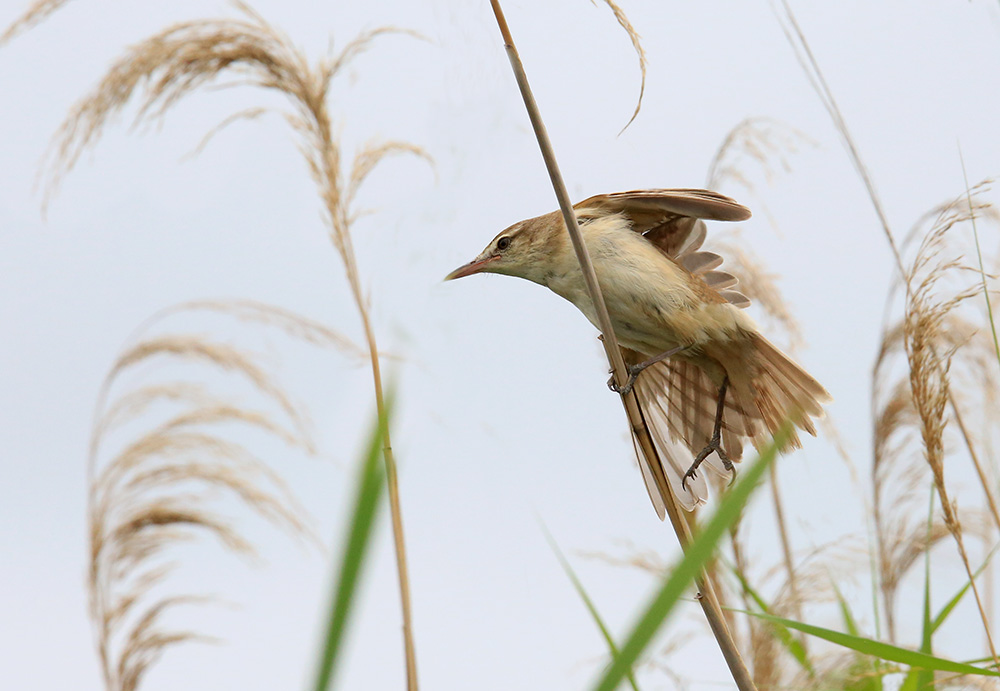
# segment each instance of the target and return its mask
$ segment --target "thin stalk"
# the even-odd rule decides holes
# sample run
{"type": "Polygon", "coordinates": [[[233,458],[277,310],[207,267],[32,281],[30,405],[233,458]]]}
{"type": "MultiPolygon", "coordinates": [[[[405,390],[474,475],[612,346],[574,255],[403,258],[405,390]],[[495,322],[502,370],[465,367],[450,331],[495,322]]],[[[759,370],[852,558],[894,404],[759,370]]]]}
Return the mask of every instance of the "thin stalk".
{"type": "Polygon", "coordinates": [[[781,0],[790,28],[782,24],[782,28],[812,86],[820,98],[845,146],[858,174],[861,178],[892,252],[897,267],[903,280],[908,297],[911,291],[909,277],[904,268],[903,260],[870,172],[861,158],[860,152],[835,99],[806,38],[787,0],[781,0]]]}
{"type": "Polygon", "coordinates": [[[974,212],[965,164],[960,148],[959,153],[969,208],[969,218],[972,226],[978,260],[981,283],[996,354],[1000,364],[1000,340],[998,336],[988,289],[978,231],[975,220],[976,216],[974,212]]]}
{"type": "Polygon", "coordinates": [[[956,422],[958,425],[984,491],[990,512],[998,529],[1000,529],[1000,514],[987,477],[973,445],[972,440],[956,405],[953,395],[949,391],[949,399],[956,422]]]}
{"type": "MultiPolygon", "coordinates": [[[[747,588],[742,586],[742,580],[747,580],[749,569],[739,535],[741,522],[736,522],[730,531],[730,543],[733,554],[733,569],[741,579],[740,598],[743,604],[743,609],[748,610],[752,609],[750,593],[747,588]]],[[[755,661],[757,656],[752,645],[757,622],[750,618],[747,622],[748,629],[747,638],[751,643],[751,658],[755,661]]]]}
{"type": "MultiPolygon", "coordinates": [[[[583,273],[590,298],[594,304],[603,337],[602,341],[616,381],[622,388],[628,379],[626,369],[594,268],[579,230],[574,211],[559,170],[552,147],[530,88],[520,59],[498,0],[490,0],[504,42],[506,50],[554,189],[568,231],[583,273]]],[[[631,429],[647,459],[665,499],[666,511],[683,550],[687,549],[692,540],[690,528],[667,482],[634,393],[630,393],[621,397],[631,429]]],[[[695,580],[699,593],[697,599],[701,603],[710,627],[717,641],[740,691],[757,690],[726,623],[714,589],[703,571],[695,580]]]]}
{"type": "MultiPolygon", "coordinates": [[[[985,640],[992,659],[996,666],[1000,668],[1000,659],[993,641],[989,620],[979,589],[975,581],[975,576],[972,571],[960,532],[956,532],[954,535],[962,561],[967,573],[977,608],[984,626],[985,640]]],[[[942,497],[941,502],[947,501],[945,497],[942,497]]]]}
{"type": "MultiPolygon", "coordinates": [[[[389,429],[387,424],[382,435],[384,459],[392,528],[403,618],[403,632],[407,687],[408,691],[418,691],[418,683],[408,568],[398,484],[397,468],[392,449],[389,429]]],[[[362,323],[368,347],[379,419],[387,419],[381,375],[379,353],[366,302],[361,289],[350,233],[342,233],[345,268],[362,323]]],[[[347,219],[341,219],[345,224],[347,219]]]]}
{"type": "MultiPolygon", "coordinates": [[[[412,613],[408,567],[402,519],[402,513],[398,485],[397,469],[391,445],[388,425],[383,433],[383,455],[385,463],[387,484],[403,618],[403,631],[407,685],[408,691],[418,691],[418,684],[415,647],[412,620],[412,613]]],[[[377,347],[369,320],[365,312],[363,318],[364,327],[369,345],[373,379],[376,396],[376,405],[380,419],[386,414],[377,347]]]]}

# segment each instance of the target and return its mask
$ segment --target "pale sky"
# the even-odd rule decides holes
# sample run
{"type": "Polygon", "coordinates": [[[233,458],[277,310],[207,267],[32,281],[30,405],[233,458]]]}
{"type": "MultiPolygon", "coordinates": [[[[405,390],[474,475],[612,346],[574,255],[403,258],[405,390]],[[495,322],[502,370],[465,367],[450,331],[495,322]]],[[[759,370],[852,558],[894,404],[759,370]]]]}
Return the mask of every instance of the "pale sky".
{"type": "MultiPolygon", "coordinates": [[[[421,2],[342,3],[254,1],[253,6],[314,58],[363,30],[387,24],[414,29],[429,40],[386,36],[336,80],[330,104],[348,152],[373,139],[400,139],[426,148],[436,164],[395,158],[373,175],[360,202],[375,211],[357,224],[355,242],[382,349],[402,357],[386,367],[399,385],[399,413],[394,432],[411,569],[419,671],[425,689],[584,689],[603,665],[605,645],[544,539],[539,519],[552,531],[617,636],[622,637],[656,584],[648,574],[579,556],[586,551],[628,555],[622,541],[672,559],[677,541],[649,504],[594,329],[572,306],[534,284],[493,275],[442,284],[444,274],[474,256],[501,228],[557,207],[487,3],[421,2]]],[[[8,689],[100,689],[101,681],[86,610],[85,461],[98,387],[124,343],[156,311],[190,299],[251,298],[294,310],[362,340],[339,260],[326,238],[316,194],[289,128],[275,115],[230,126],[197,157],[187,157],[210,128],[241,107],[283,104],[246,88],[199,92],[171,112],[160,126],[129,131],[131,108],[68,178],[43,222],[35,182],[40,158],[64,115],[126,47],[174,21],[236,13],[224,2],[137,3],[77,0],[0,50],[0,451],[0,666],[8,689]]],[[[776,273],[805,339],[797,358],[836,398],[829,411],[863,480],[870,470],[870,377],[892,265],[885,237],[827,115],[800,70],[768,2],[622,2],[649,54],[644,110],[622,136],[640,85],[635,55],[607,8],[578,0],[504,3],[572,197],[647,187],[702,187],[712,155],[731,128],[749,116],[780,119],[812,139],[770,178],[748,164],[756,195],[735,184],[722,189],[758,212],[739,236],[776,273]]],[[[994,2],[850,2],[793,4],[900,234],[931,206],[963,192],[960,143],[971,182],[1000,173],[1000,7],[994,2]]],[[[223,645],[188,644],[168,652],[147,678],[144,690],[302,688],[311,680],[332,567],[329,559],[235,510],[265,560],[252,566],[223,553],[211,539],[178,551],[177,592],[215,593],[238,606],[186,610],[170,621],[225,640],[223,645]]],[[[352,471],[374,405],[368,370],[335,353],[319,352],[233,324],[176,317],[165,325],[259,347],[309,412],[322,449],[318,459],[276,450],[269,460],[313,513],[323,543],[339,551],[352,471]]],[[[844,463],[827,440],[811,440],[780,466],[794,544],[799,551],[864,531],[863,506],[844,463]]],[[[386,510],[353,622],[340,688],[398,689],[404,686],[399,606],[386,510]]],[[[727,688],[721,655],[707,634],[690,641],[672,662],[694,689],[727,688]]],[[[780,561],[767,504],[747,520],[759,573],[780,561]]],[[[869,627],[866,565],[845,586],[869,627]]],[[[688,603],[666,631],[697,630],[698,607],[688,603]]],[[[662,673],[645,671],[642,689],[674,688],[662,673]]],[[[0,26],[24,10],[24,0],[0,3],[0,26]]],[[[960,656],[967,641],[956,638],[940,652],[960,656]]],[[[143,375],[170,377],[166,364],[143,375]]],[[[828,611],[816,623],[839,625],[828,611]]]]}

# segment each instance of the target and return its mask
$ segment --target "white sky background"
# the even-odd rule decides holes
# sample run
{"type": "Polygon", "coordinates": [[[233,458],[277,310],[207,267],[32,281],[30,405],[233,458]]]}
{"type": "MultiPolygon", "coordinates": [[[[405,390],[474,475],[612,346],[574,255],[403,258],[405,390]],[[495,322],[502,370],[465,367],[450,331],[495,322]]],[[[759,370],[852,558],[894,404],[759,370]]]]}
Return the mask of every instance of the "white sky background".
{"type": "MultiPolygon", "coordinates": [[[[443,285],[442,276],[474,255],[503,227],[556,206],[487,3],[286,3],[258,0],[252,5],[313,56],[383,23],[415,29],[431,41],[384,37],[337,80],[330,103],[348,151],[373,138],[409,140],[435,157],[435,172],[417,160],[392,160],[374,174],[360,201],[377,211],[356,226],[355,241],[382,348],[405,358],[393,367],[401,399],[394,434],[411,566],[420,675],[425,689],[584,688],[603,664],[604,644],[542,536],[540,517],[566,551],[626,552],[619,541],[673,555],[676,539],[657,521],[634,465],[620,403],[605,387],[606,364],[593,329],[573,307],[531,283],[500,277],[475,277],[443,285]]],[[[43,223],[33,185],[40,156],[65,113],[127,45],[175,21],[234,12],[223,2],[146,3],[78,0],[0,50],[0,659],[5,689],[101,688],[86,611],[85,458],[97,389],[123,343],[155,311],[189,299],[247,297],[294,309],[362,341],[338,258],[327,242],[315,191],[287,126],[275,115],[229,127],[197,158],[181,160],[213,125],[242,107],[281,102],[246,89],[202,92],[173,110],[158,129],[129,133],[127,116],[70,175],[43,223]]],[[[643,187],[701,187],[712,155],[731,127],[750,115],[781,119],[819,143],[791,158],[792,170],[771,180],[748,166],[759,195],[723,188],[758,211],[765,200],[782,234],[759,211],[741,235],[777,274],[808,344],[798,357],[837,399],[829,409],[863,478],[870,467],[869,381],[892,264],[884,236],[824,110],[802,74],[767,2],[624,3],[651,61],[643,111],[629,130],[616,137],[634,108],[639,78],[632,48],[607,9],[578,0],[506,3],[506,11],[573,198],[643,187]]],[[[901,234],[927,209],[964,190],[956,145],[961,141],[971,182],[1000,172],[1000,10],[996,2],[795,3],[794,8],[878,184],[892,223],[901,234]]],[[[223,646],[187,645],[168,652],[143,689],[302,688],[311,677],[333,563],[253,519],[245,519],[246,534],[259,545],[267,563],[251,568],[208,542],[179,552],[178,590],[218,593],[241,606],[188,612],[176,622],[227,640],[223,646]]],[[[324,451],[317,460],[274,449],[273,461],[315,515],[323,542],[338,550],[352,470],[373,406],[368,370],[336,354],[318,353],[275,337],[262,346],[298,398],[307,403],[324,451]]],[[[847,534],[863,535],[862,503],[829,442],[812,440],[780,465],[795,546],[802,551],[847,534]]],[[[352,628],[341,688],[403,688],[398,599],[386,510],[352,628]]],[[[647,574],[573,556],[574,566],[615,632],[622,636],[655,584],[647,574]]],[[[704,688],[727,677],[715,644],[705,634],[673,658],[678,672],[704,688]]],[[[767,506],[747,521],[760,572],[779,560],[767,506]]],[[[863,560],[848,588],[866,625],[872,625],[863,560]]],[[[965,629],[944,640],[943,652],[961,656],[980,641],[965,629]]],[[[255,344],[249,331],[220,320],[209,332],[255,344]]],[[[14,20],[25,3],[3,0],[0,26],[14,20]]],[[[642,688],[672,688],[662,673],[647,673],[642,688]]],[[[697,618],[698,606],[688,604],[669,630],[697,618]]],[[[208,331],[207,322],[175,320],[171,326],[208,331]]],[[[903,621],[904,642],[916,643],[919,630],[903,621]]],[[[838,625],[831,612],[816,623],[838,625]]],[[[971,490],[959,502],[979,504],[971,490]]],[[[148,372],[169,378],[167,365],[148,372]]]]}

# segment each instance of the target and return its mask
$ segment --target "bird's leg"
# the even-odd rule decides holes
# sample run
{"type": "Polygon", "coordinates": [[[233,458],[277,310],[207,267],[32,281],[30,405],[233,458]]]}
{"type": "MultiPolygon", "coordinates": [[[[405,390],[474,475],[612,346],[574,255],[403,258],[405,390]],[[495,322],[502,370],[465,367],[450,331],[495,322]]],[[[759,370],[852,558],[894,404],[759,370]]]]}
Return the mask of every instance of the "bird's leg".
{"type": "Polygon", "coordinates": [[[634,365],[627,366],[627,370],[629,375],[627,382],[623,387],[619,387],[615,381],[614,372],[606,384],[611,390],[622,395],[627,395],[631,390],[640,373],[650,366],[670,357],[684,350],[687,346],[679,346],[634,365]]]}
{"type": "Polygon", "coordinates": [[[725,404],[725,398],[729,382],[728,376],[725,376],[719,391],[719,395],[712,437],[708,444],[697,454],[692,464],[686,472],[682,480],[682,488],[686,490],[686,482],[696,477],[696,472],[702,462],[714,451],[718,454],[726,470],[731,472],[735,479],[735,467],[721,445],[721,428],[725,404]]]}

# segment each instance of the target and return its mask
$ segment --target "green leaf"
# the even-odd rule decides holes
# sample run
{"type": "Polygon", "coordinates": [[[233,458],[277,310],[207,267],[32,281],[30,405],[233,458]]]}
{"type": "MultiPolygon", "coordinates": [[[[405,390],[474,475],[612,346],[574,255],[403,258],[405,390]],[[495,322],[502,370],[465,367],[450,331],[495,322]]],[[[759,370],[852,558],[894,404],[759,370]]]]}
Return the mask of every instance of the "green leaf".
{"type": "MultiPolygon", "coordinates": [[[[591,616],[598,627],[608,646],[612,660],[617,659],[620,653],[607,627],[593,602],[549,531],[543,524],[542,528],[551,548],[556,555],[561,565],[586,606],[591,616]]],[[[626,676],[633,690],[639,691],[632,669],[630,666],[626,672],[626,676]]]]}
{"type": "Polygon", "coordinates": [[[775,440],[745,472],[739,481],[724,497],[715,513],[690,545],[683,558],[670,572],[659,590],[640,617],[615,660],[595,687],[599,691],[613,691],[634,665],[687,588],[711,557],[718,542],[738,517],[781,446],[788,438],[789,428],[786,424],[775,436],[775,440]]]}
{"type": "MultiPolygon", "coordinates": [[[[933,518],[935,486],[931,483],[929,505],[928,509],[926,539],[924,552],[925,562],[925,575],[924,594],[922,612],[922,630],[920,652],[932,655],[932,636],[934,630],[931,619],[931,587],[930,556],[931,538],[933,527],[933,518]]],[[[909,671],[899,691],[920,691],[934,687],[934,676],[933,672],[923,669],[914,668],[909,671]]]]}
{"type": "Polygon", "coordinates": [[[788,627],[817,637],[858,652],[885,660],[923,669],[974,675],[1000,677],[1000,673],[948,660],[874,640],[770,615],[742,610],[734,610],[762,619],[781,623],[788,627]]]}
{"type": "Polygon", "coordinates": [[[848,602],[835,582],[831,578],[831,583],[838,601],[845,627],[850,634],[855,635],[859,635],[859,629],[848,602]]]}
{"type": "Polygon", "coordinates": [[[385,486],[384,467],[380,462],[382,444],[388,424],[388,411],[391,407],[391,400],[387,405],[386,415],[381,417],[371,434],[365,454],[359,466],[355,487],[354,507],[344,546],[339,573],[334,589],[324,646],[314,686],[314,691],[326,691],[333,679],[350,612],[355,600],[358,578],[370,545],[375,518],[381,495],[385,486]]]}
{"type": "MultiPolygon", "coordinates": [[[[779,641],[807,673],[811,677],[815,677],[815,671],[801,642],[792,635],[787,628],[779,624],[771,624],[772,629],[779,641]]],[[[771,614],[770,607],[760,594],[753,588],[743,574],[734,567],[730,567],[740,582],[744,592],[748,594],[762,612],[771,614]]]]}
{"type": "MultiPolygon", "coordinates": [[[[854,679],[844,690],[859,691],[883,691],[883,675],[887,673],[882,667],[879,660],[874,660],[859,655],[851,666],[851,675],[854,679]]],[[[858,625],[847,600],[835,582],[831,577],[831,583],[837,599],[845,627],[849,633],[856,636],[860,634],[858,625]]]]}

